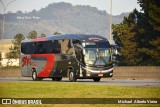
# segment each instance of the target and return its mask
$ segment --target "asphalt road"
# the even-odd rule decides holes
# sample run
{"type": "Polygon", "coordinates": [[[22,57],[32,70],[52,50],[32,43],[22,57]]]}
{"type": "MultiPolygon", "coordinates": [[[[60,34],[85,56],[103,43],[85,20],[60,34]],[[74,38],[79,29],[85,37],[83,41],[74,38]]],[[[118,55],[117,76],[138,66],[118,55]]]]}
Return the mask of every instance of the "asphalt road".
{"type": "MultiPolygon", "coordinates": [[[[158,87],[156,86],[160,87],[160,81],[158,80],[114,80],[110,79],[102,78],[100,82],[93,82],[93,80],[91,79],[78,79],[76,83],[88,84],[101,85],[111,85],[126,86],[153,86],[158,87]]],[[[0,82],[35,82],[29,77],[30,78],[23,77],[19,77],[21,78],[0,78],[0,82]]],[[[53,81],[50,79],[44,79],[40,82],[55,82],[57,81],[53,81]]],[[[68,78],[63,78],[61,82],[72,83],[70,82],[69,82],[68,78]]]]}

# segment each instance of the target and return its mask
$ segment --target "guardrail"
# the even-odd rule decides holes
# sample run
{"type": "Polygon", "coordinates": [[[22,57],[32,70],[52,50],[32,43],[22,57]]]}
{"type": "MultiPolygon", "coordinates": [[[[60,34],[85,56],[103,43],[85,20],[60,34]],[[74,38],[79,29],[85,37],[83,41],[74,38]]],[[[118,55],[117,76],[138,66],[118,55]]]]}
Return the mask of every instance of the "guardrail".
{"type": "Polygon", "coordinates": [[[137,79],[135,80],[140,79],[147,79],[160,80],[160,66],[116,66],[118,67],[114,67],[113,75],[113,79],[134,79],[132,80],[137,79]]]}

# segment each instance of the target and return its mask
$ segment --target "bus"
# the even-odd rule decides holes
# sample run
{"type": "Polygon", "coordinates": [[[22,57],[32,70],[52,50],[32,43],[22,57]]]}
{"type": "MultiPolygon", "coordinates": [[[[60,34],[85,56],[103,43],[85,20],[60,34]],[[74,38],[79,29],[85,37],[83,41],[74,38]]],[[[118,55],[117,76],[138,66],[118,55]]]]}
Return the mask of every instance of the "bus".
{"type": "Polygon", "coordinates": [[[21,72],[22,76],[29,77],[33,77],[31,78],[35,81],[41,80],[44,78],[52,78],[53,81],[61,81],[63,76],[64,77],[68,77],[70,82],[74,82],[78,80],[76,79],[93,79],[95,83],[96,82],[99,82],[101,78],[106,77],[112,77],[113,75],[113,70],[112,51],[111,47],[107,39],[101,36],[97,35],[72,34],[60,34],[58,35],[52,35],[45,37],[27,40],[23,40],[21,43],[21,58],[20,56],[21,72]]]}

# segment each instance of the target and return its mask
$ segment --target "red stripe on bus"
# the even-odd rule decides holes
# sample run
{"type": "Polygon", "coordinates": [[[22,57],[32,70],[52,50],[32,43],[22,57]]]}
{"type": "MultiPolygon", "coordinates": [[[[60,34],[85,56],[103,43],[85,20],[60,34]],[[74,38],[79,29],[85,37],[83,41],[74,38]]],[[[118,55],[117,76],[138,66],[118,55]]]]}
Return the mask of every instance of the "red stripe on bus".
{"type": "Polygon", "coordinates": [[[42,37],[42,38],[31,39],[32,42],[37,42],[42,41],[46,41],[46,37],[42,37]]]}
{"type": "Polygon", "coordinates": [[[36,57],[45,57],[46,59],[46,64],[42,71],[38,74],[38,77],[48,77],[51,72],[53,67],[54,67],[55,57],[55,55],[53,54],[31,54],[31,56],[36,57]]]}

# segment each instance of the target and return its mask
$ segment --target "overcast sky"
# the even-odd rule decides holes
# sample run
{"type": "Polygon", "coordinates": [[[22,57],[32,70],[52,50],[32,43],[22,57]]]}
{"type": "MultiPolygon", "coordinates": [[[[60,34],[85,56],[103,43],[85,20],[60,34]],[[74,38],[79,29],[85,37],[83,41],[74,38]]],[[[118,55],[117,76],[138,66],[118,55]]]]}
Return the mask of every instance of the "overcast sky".
{"type": "MultiPolygon", "coordinates": [[[[74,5],[89,5],[93,7],[97,7],[100,10],[106,10],[108,14],[109,12],[110,14],[110,2],[111,0],[15,0],[15,1],[9,4],[6,10],[6,14],[8,11],[15,12],[19,10],[23,11],[24,12],[28,12],[33,10],[33,9],[37,10],[41,10],[40,9],[45,7],[49,5],[48,4],[52,3],[65,2],[70,3],[74,5]]],[[[122,13],[123,12],[130,12],[135,8],[140,11],[140,9],[141,9],[137,3],[137,0],[112,0],[112,13],[114,15],[118,15],[122,13]]],[[[1,0],[4,4],[5,6],[11,1],[13,0],[1,0]]],[[[1,1],[0,3],[0,12],[2,15],[3,11],[3,7],[1,1]]]]}

